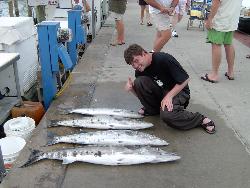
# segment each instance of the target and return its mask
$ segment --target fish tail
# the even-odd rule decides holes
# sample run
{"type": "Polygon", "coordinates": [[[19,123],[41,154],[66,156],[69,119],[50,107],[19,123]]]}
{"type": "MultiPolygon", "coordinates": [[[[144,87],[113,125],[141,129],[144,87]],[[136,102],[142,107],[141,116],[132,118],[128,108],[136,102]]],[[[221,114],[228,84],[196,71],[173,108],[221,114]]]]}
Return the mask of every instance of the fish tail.
{"type": "Polygon", "coordinates": [[[58,135],[56,135],[56,134],[52,132],[48,132],[47,136],[48,138],[47,137],[48,142],[47,140],[47,146],[49,146],[53,145],[57,143],[57,139],[56,139],[58,135]]]}
{"type": "Polygon", "coordinates": [[[48,146],[49,146],[53,145],[57,143],[55,140],[48,140],[47,145],[48,146]]]}
{"type": "Polygon", "coordinates": [[[50,120],[50,123],[46,126],[49,127],[57,127],[58,125],[58,120],[50,120]]]}
{"type": "Polygon", "coordinates": [[[59,112],[59,114],[64,115],[70,114],[72,110],[73,109],[60,109],[59,112]]]}
{"type": "Polygon", "coordinates": [[[29,157],[28,161],[24,164],[21,166],[19,167],[22,168],[26,167],[38,161],[43,159],[42,156],[44,153],[44,152],[37,150],[33,150],[30,156],[29,157]]]}

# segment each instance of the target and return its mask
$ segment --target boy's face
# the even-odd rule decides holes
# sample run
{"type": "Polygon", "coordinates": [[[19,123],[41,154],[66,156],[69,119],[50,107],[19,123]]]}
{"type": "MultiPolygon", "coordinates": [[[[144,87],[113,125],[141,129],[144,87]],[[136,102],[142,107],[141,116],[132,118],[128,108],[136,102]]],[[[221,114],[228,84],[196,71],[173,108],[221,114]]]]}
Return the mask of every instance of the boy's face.
{"type": "Polygon", "coordinates": [[[143,72],[145,69],[149,64],[147,60],[147,53],[144,53],[143,51],[142,55],[137,55],[132,57],[134,57],[133,60],[131,64],[134,69],[140,71],[138,72],[143,72]]]}

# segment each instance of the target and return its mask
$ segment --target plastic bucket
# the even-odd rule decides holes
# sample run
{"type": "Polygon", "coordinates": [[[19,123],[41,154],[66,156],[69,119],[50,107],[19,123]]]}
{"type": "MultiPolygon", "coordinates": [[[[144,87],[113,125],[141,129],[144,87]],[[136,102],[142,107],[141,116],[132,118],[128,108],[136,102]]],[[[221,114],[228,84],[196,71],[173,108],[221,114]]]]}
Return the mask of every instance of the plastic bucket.
{"type": "Polygon", "coordinates": [[[28,141],[30,137],[32,132],[35,128],[35,122],[32,118],[28,117],[18,117],[8,120],[4,125],[4,131],[7,137],[8,136],[14,136],[21,137],[27,141],[28,141]]]}
{"type": "Polygon", "coordinates": [[[18,107],[13,107],[11,111],[11,114],[13,118],[17,117],[21,117],[26,116],[31,118],[35,120],[37,126],[43,116],[45,112],[45,111],[42,104],[40,102],[24,101],[22,106],[18,107]]]}
{"type": "Polygon", "coordinates": [[[19,137],[11,136],[10,136],[0,139],[0,143],[2,151],[3,161],[4,161],[4,165],[10,165],[15,161],[18,156],[20,152],[24,147],[26,143],[26,142],[23,138],[19,137]]]}

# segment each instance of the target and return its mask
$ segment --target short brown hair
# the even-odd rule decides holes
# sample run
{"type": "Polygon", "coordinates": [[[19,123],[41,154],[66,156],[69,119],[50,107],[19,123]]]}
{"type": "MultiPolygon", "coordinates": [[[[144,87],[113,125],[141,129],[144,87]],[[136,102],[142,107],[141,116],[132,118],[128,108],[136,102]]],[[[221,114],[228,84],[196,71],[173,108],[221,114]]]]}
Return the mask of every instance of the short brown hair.
{"type": "Polygon", "coordinates": [[[136,44],[133,44],[129,46],[124,52],[124,58],[127,64],[131,65],[132,62],[134,58],[134,56],[141,55],[142,55],[142,52],[146,52],[140,45],[136,44]]]}

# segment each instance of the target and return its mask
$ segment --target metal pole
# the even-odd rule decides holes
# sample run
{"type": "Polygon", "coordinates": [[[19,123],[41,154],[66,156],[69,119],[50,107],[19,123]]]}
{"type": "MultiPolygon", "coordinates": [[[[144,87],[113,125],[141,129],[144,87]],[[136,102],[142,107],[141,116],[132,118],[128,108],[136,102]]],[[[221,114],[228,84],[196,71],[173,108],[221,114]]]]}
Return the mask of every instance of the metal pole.
{"type": "Polygon", "coordinates": [[[91,7],[92,13],[92,39],[95,38],[95,30],[96,25],[95,21],[96,23],[95,16],[95,11],[94,0],[92,0],[92,9],[91,7]]]}
{"type": "Polygon", "coordinates": [[[19,100],[18,104],[16,105],[22,105],[23,103],[21,95],[20,85],[19,78],[18,70],[17,66],[17,62],[16,60],[13,64],[15,78],[16,86],[17,93],[17,97],[19,100]]]}
{"type": "Polygon", "coordinates": [[[5,170],[3,158],[2,154],[1,145],[0,147],[0,184],[2,182],[3,178],[6,174],[6,170],[5,170]]]}

